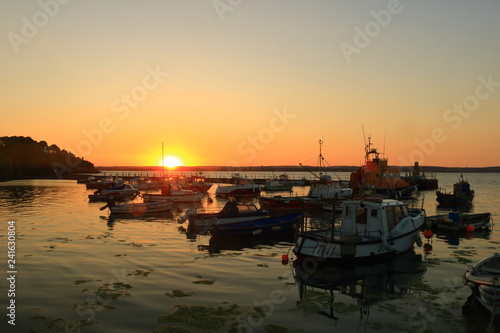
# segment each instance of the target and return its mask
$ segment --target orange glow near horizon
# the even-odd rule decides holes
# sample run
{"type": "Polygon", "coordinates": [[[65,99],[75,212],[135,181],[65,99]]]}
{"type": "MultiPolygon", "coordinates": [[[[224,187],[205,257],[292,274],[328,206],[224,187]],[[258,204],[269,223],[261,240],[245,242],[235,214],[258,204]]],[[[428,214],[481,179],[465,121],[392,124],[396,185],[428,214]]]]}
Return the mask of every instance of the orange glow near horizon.
{"type": "MultiPolygon", "coordinates": [[[[500,28],[500,1],[487,1],[478,6],[471,1],[453,7],[441,3],[429,9],[426,1],[386,8],[383,3],[338,1],[321,1],[312,6],[306,2],[296,1],[286,6],[257,0],[251,5],[220,11],[195,1],[158,1],[149,6],[136,1],[123,1],[115,6],[102,6],[96,1],[82,1],[76,6],[62,6],[46,27],[37,14],[47,15],[36,1],[11,1],[2,10],[1,32],[6,36],[0,56],[3,65],[0,102],[2,111],[1,136],[26,136],[58,146],[98,166],[220,166],[231,170],[247,166],[316,165],[319,152],[318,140],[323,138],[322,154],[330,166],[359,166],[364,163],[366,138],[371,135],[374,147],[394,166],[412,166],[416,160],[421,166],[468,167],[500,166],[500,155],[497,151],[500,98],[499,46],[494,41],[500,28]],[[390,10],[398,13],[404,8],[403,12],[386,27],[377,16],[390,10]]],[[[76,160],[70,159],[65,167],[74,168],[76,160]]]]}

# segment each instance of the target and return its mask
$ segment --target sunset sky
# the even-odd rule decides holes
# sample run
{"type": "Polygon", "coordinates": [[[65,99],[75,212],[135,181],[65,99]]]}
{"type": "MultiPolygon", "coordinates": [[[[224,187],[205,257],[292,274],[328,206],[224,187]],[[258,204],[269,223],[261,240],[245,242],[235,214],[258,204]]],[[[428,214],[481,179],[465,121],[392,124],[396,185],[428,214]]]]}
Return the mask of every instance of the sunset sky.
{"type": "Polygon", "coordinates": [[[0,136],[27,136],[59,146],[100,166],[133,165],[160,165],[162,141],[166,154],[178,157],[184,165],[284,165],[313,164],[318,152],[318,139],[324,139],[323,154],[330,165],[361,165],[364,157],[363,129],[392,165],[410,165],[417,159],[422,166],[500,166],[498,147],[500,139],[500,1],[470,1],[317,1],[211,0],[207,1],[129,0],[90,1],[76,0],[3,0],[0,4],[1,49],[0,136]]]}

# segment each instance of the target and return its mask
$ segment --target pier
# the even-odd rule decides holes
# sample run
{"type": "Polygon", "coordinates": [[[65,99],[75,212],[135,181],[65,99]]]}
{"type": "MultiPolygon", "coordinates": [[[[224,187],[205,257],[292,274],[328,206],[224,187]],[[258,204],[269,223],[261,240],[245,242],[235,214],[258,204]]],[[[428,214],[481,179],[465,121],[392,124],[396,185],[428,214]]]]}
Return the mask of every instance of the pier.
{"type": "MultiPolygon", "coordinates": [[[[167,173],[157,172],[113,171],[105,171],[98,174],[75,174],[68,177],[75,180],[82,181],[87,179],[91,176],[98,177],[106,177],[121,178],[126,180],[130,180],[136,178],[149,178],[153,180],[157,180],[165,178],[184,176],[185,177],[192,177],[203,178],[206,182],[217,183],[230,183],[233,176],[237,174],[233,173],[215,172],[199,173],[201,172],[173,172],[167,173]]],[[[265,184],[267,180],[279,179],[279,175],[273,174],[266,174],[238,173],[239,176],[252,179],[257,184],[265,184]]],[[[302,175],[288,175],[288,181],[295,182],[303,182],[303,186],[309,186],[311,181],[317,179],[311,174],[305,173],[302,175]]]]}

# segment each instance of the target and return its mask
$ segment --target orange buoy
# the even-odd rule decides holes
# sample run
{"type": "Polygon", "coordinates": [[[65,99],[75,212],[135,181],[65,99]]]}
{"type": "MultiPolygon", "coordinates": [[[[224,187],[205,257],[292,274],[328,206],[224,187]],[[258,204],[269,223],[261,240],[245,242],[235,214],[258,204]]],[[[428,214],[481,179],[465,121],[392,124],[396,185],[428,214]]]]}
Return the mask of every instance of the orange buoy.
{"type": "Polygon", "coordinates": [[[469,232],[473,232],[475,231],[475,227],[472,225],[467,225],[466,227],[466,231],[469,232]]]}
{"type": "Polygon", "coordinates": [[[431,238],[433,234],[431,230],[428,229],[424,231],[423,234],[425,238],[429,239],[431,238]]]}

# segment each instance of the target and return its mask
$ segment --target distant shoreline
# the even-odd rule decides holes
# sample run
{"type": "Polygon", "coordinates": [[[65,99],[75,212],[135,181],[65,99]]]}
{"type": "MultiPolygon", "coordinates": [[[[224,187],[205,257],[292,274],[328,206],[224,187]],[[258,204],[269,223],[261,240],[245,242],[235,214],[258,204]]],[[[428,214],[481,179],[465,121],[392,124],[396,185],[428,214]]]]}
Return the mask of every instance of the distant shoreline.
{"type": "MultiPolygon", "coordinates": [[[[310,166],[306,166],[306,169],[300,166],[291,166],[250,166],[236,167],[214,166],[181,166],[174,169],[169,169],[165,168],[165,171],[174,171],[197,172],[201,171],[214,172],[238,172],[243,171],[247,172],[251,171],[276,172],[298,172],[310,170],[313,171],[318,171],[320,167],[310,166]]],[[[481,173],[496,173],[500,172],[500,166],[494,167],[450,167],[428,166],[420,166],[420,171],[424,173],[446,172],[481,173]]],[[[162,166],[95,166],[100,171],[153,171],[162,172],[162,166]]],[[[327,171],[346,172],[350,172],[358,170],[360,166],[331,166],[327,167],[323,167],[322,170],[327,171]]],[[[401,172],[410,172],[414,169],[412,165],[407,167],[399,167],[401,172]]]]}
{"type": "MultiPolygon", "coordinates": [[[[225,172],[229,173],[248,172],[274,172],[278,173],[295,172],[319,171],[319,167],[313,166],[306,166],[307,170],[300,166],[256,166],[232,167],[232,168],[221,166],[181,166],[174,169],[169,169],[165,168],[165,172],[171,171],[182,172],[225,172]]],[[[500,167],[449,167],[427,166],[420,166],[420,172],[424,174],[443,172],[458,173],[500,173],[500,167]]],[[[0,182],[15,180],[38,179],[77,179],[84,178],[93,173],[87,172],[69,173],[65,174],[61,177],[54,176],[54,177],[29,174],[21,175],[19,174],[13,177],[7,177],[0,175],[0,182]]],[[[156,166],[98,166],[94,168],[99,172],[109,171],[154,172],[162,172],[162,167],[156,166]]],[[[351,172],[359,169],[359,166],[330,166],[321,168],[323,172],[351,172]]],[[[413,166],[409,167],[399,167],[401,173],[409,173],[413,171],[413,166]]]]}

